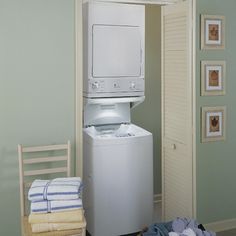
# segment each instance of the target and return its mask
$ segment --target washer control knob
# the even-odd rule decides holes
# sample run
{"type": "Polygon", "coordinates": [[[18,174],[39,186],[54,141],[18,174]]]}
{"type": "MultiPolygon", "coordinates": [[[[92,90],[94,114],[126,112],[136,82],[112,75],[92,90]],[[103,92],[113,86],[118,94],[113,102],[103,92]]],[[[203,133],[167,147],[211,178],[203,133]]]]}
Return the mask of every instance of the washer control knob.
{"type": "Polygon", "coordinates": [[[92,89],[98,89],[99,87],[99,83],[97,82],[93,82],[92,85],[92,89]]]}
{"type": "Polygon", "coordinates": [[[115,89],[119,89],[120,87],[119,83],[115,82],[113,85],[113,86],[115,89]]]}

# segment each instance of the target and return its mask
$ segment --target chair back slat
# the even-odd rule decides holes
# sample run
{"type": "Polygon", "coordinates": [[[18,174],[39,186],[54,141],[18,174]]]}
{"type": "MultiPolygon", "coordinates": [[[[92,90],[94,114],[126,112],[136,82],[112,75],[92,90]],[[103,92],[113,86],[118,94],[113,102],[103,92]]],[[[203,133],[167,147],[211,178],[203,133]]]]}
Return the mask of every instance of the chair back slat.
{"type": "Polygon", "coordinates": [[[23,160],[23,164],[32,164],[41,163],[52,162],[63,161],[67,161],[68,157],[67,159],[67,156],[54,156],[56,157],[51,157],[35,158],[27,159],[23,160]]]}
{"type": "MultiPolygon", "coordinates": [[[[41,146],[26,147],[18,144],[19,171],[20,189],[20,196],[21,216],[25,216],[27,211],[27,192],[32,183],[32,177],[61,173],[63,173],[68,177],[70,176],[70,172],[71,166],[70,161],[71,150],[70,141],[68,141],[67,144],[41,146]],[[63,152],[63,155],[57,154],[63,152]]],[[[47,176],[45,179],[49,178],[47,176]]]]}
{"type": "Polygon", "coordinates": [[[40,146],[28,147],[24,147],[22,148],[22,152],[26,153],[31,152],[36,152],[51,151],[60,150],[64,150],[68,148],[68,144],[62,144],[60,145],[56,145],[40,146]]]}
{"type": "Polygon", "coordinates": [[[67,172],[67,167],[63,167],[61,168],[52,168],[37,170],[28,171],[24,171],[24,176],[34,176],[41,175],[50,174],[59,173],[63,173],[67,172]]]}

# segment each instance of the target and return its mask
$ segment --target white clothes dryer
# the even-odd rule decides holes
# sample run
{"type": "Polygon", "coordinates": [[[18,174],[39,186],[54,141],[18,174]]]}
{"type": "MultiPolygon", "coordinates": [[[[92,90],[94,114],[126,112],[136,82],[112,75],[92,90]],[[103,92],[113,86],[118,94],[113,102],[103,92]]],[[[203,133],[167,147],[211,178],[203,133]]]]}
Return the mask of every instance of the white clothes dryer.
{"type": "Polygon", "coordinates": [[[145,6],[132,4],[109,3],[92,1],[89,1],[83,4],[83,79],[83,93],[85,97],[90,98],[132,97],[137,96],[144,96],[145,83],[144,79],[145,71],[145,6]]]}

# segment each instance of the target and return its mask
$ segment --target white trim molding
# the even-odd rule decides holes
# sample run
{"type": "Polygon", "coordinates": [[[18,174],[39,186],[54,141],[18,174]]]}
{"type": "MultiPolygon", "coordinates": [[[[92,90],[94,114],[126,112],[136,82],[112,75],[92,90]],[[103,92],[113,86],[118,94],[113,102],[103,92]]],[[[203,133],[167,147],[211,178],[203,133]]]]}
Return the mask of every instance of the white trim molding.
{"type": "Polygon", "coordinates": [[[82,33],[83,35],[82,24],[82,1],[80,0],[75,0],[75,47],[76,51],[75,56],[75,107],[76,112],[75,119],[75,130],[76,136],[75,138],[76,146],[75,150],[76,154],[76,176],[78,176],[82,177],[83,175],[83,136],[82,132],[83,128],[83,77],[83,40],[82,33]]]}
{"type": "Polygon", "coordinates": [[[235,219],[231,219],[215,222],[207,224],[204,225],[204,227],[208,230],[215,231],[213,232],[218,232],[234,229],[236,228],[236,217],[235,219]]]}
{"type": "Polygon", "coordinates": [[[94,1],[99,2],[111,2],[122,3],[126,3],[143,4],[151,4],[164,5],[173,4],[179,1],[180,0],[83,0],[83,2],[90,2],[94,1]]]}
{"type": "Polygon", "coordinates": [[[196,191],[197,193],[196,186],[197,178],[196,173],[197,169],[196,168],[197,164],[196,163],[196,129],[197,125],[196,120],[196,103],[197,105],[196,98],[196,34],[197,36],[196,29],[196,24],[197,20],[196,15],[196,1],[198,0],[192,0],[192,115],[193,113],[192,120],[192,147],[193,167],[193,218],[197,218],[197,196],[196,191]]]}

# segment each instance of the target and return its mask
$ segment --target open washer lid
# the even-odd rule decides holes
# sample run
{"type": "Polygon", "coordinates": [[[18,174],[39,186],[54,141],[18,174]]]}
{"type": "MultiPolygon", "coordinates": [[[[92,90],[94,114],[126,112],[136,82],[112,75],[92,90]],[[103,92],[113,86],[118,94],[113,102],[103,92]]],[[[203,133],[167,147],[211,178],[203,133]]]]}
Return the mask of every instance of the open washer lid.
{"type": "Polygon", "coordinates": [[[84,127],[93,126],[103,125],[114,124],[130,123],[131,121],[130,113],[130,109],[136,105],[144,101],[144,97],[138,97],[134,98],[117,98],[95,99],[85,99],[84,110],[84,127]]]}

